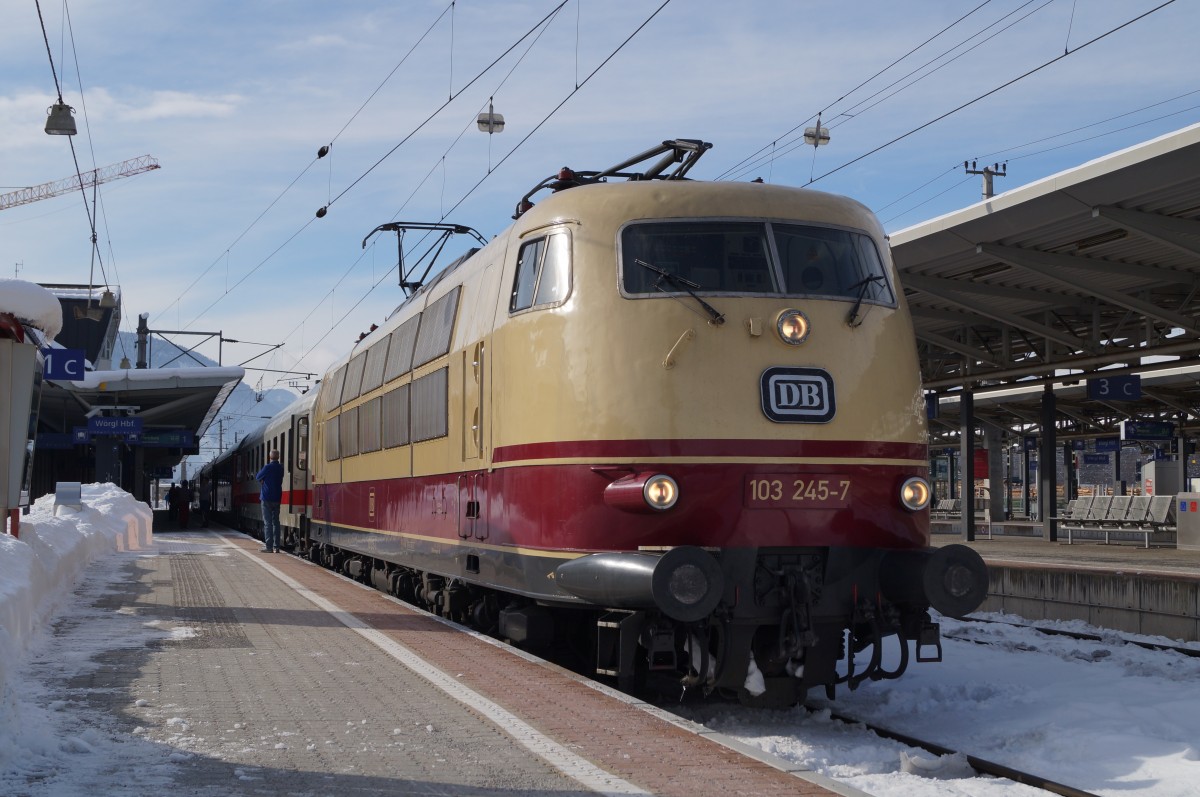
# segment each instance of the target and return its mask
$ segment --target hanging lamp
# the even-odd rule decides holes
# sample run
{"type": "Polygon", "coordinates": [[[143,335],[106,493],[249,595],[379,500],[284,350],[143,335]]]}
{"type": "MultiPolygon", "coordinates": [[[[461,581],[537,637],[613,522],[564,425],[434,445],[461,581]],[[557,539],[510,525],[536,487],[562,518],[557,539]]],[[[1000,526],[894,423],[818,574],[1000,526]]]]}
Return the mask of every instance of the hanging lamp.
{"type": "Polygon", "coordinates": [[[49,135],[76,135],[78,130],[73,116],[74,108],[60,101],[48,108],[48,116],[45,126],[45,132],[49,135]]]}

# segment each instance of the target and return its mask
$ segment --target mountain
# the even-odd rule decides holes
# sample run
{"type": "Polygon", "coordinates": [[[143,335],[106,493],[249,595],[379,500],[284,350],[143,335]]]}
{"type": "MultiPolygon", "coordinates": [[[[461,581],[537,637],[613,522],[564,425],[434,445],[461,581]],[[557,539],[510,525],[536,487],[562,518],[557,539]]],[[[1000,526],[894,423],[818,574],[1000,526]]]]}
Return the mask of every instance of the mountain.
{"type": "MultiPolygon", "coordinates": [[[[200,454],[189,459],[189,471],[194,471],[217,455],[222,449],[227,449],[299,398],[299,392],[284,388],[268,388],[260,392],[251,385],[259,380],[255,371],[247,369],[244,380],[236,386],[200,442],[200,454]]],[[[160,337],[153,337],[148,351],[150,368],[218,367],[218,363],[197,352],[190,352],[160,337]]],[[[137,343],[136,333],[120,331],[114,349],[114,361],[119,362],[123,355],[132,362],[136,361],[137,343]]]]}

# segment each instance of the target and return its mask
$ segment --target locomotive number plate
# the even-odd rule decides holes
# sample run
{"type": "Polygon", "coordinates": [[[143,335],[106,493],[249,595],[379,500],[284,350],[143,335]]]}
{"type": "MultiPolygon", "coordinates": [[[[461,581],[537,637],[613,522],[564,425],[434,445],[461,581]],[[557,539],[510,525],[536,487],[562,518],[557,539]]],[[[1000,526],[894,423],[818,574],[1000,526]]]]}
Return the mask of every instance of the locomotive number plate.
{"type": "Polygon", "coordinates": [[[837,509],[849,506],[852,489],[851,479],[841,475],[819,474],[756,474],[745,477],[744,507],[751,508],[837,509]]]}

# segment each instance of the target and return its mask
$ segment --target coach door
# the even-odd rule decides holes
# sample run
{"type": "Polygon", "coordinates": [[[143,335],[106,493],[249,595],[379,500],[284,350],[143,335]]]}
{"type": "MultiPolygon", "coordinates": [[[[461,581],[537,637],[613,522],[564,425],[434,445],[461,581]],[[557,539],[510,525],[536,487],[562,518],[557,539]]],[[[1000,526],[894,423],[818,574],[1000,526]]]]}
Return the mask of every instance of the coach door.
{"type": "Polygon", "coordinates": [[[289,498],[289,511],[294,512],[296,506],[304,507],[308,502],[307,492],[308,484],[309,417],[305,415],[293,415],[290,432],[288,436],[288,471],[291,481],[291,492],[289,498]]]}

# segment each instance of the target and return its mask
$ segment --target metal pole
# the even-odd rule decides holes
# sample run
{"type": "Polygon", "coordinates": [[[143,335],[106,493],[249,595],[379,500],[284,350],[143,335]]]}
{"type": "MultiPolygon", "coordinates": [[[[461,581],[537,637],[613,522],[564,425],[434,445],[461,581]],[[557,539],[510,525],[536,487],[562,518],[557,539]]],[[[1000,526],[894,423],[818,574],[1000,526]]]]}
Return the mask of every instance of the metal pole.
{"type": "Polygon", "coordinates": [[[1057,514],[1056,498],[1057,494],[1056,437],[1056,398],[1051,385],[1046,385],[1041,404],[1042,444],[1039,459],[1039,485],[1038,498],[1044,538],[1051,542],[1057,542],[1057,514]]]}
{"type": "Polygon", "coordinates": [[[144,313],[139,315],[137,330],[137,356],[136,369],[145,369],[148,367],[147,358],[147,345],[149,333],[148,324],[148,314],[144,313]]]}
{"type": "Polygon", "coordinates": [[[973,393],[965,390],[960,400],[961,430],[960,452],[962,479],[962,512],[966,541],[971,542],[975,540],[975,522],[974,481],[975,477],[974,458],[974,432],[973,393]]]}
{"type": "Polygon", "coordinates": [[[1178,487],[1177,492],[1190,492],[1190,486],[1188,482],[1188,465],[1187,441],[1185,429],[1186,414],[1180,412],[1178,423],[1178,428],[1177,448],[1178,452],[1177,461],[1177,477],[1178,487]]]}

